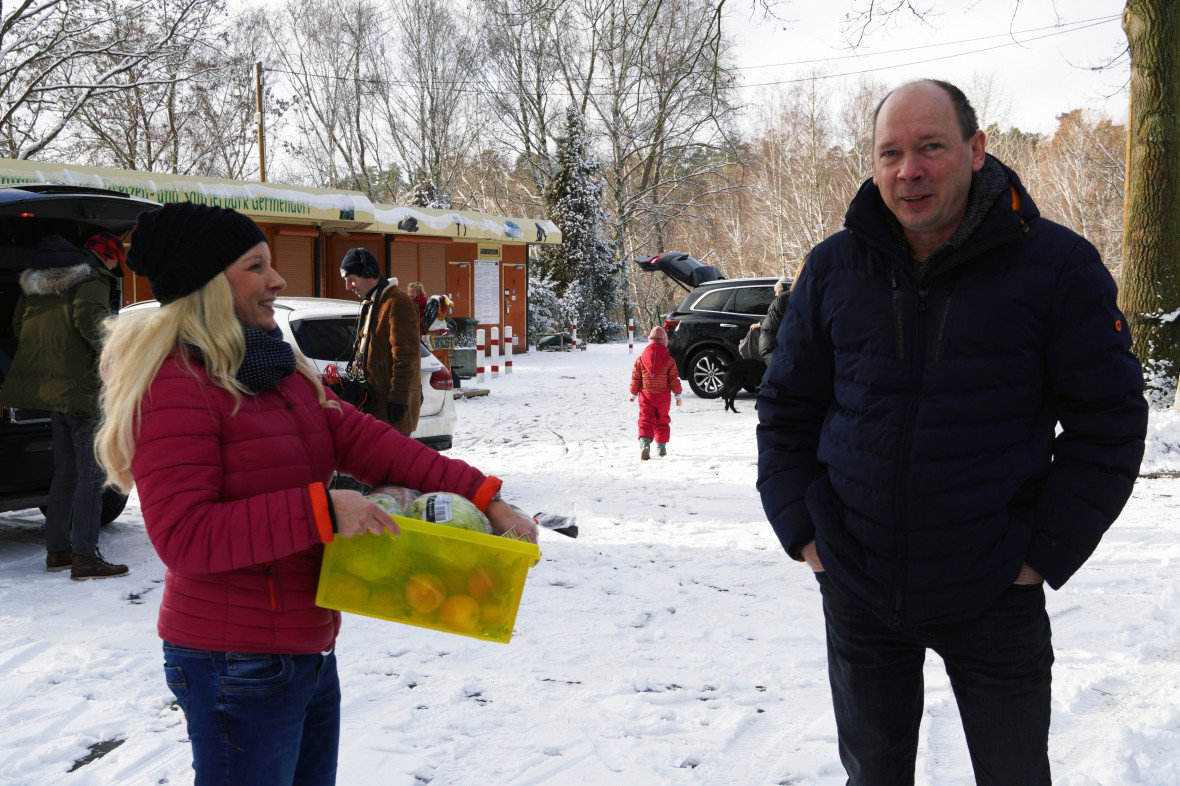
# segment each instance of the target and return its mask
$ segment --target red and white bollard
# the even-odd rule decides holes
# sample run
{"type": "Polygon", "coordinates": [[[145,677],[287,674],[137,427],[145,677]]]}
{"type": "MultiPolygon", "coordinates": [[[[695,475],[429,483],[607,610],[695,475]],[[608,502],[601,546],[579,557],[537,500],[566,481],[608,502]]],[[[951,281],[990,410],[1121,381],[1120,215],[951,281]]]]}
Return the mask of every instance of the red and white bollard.
{"type": "Polygon", "coordinates": [[[628,353],[633,354],[634,326],[634,319],[628,319],[628,353]]]}
{"type": "Polygon", "coordinates": [[[485,368],[484,364],[485,354],[485,333],[484,329],[476,329],[476,382],[482,384],[484,381],[485,368]]]}
{"type": "Polygon", "coordinates": [[[575,322],[572,326],[572,333],[571,331],[572,339],[572,349],[576,350],[578,348],[577,329],[577,323],[575,322]]]}
{"type": "Polygon", "coordinates": [[[499,375],[499,328],[495,326],[491,328],[490,349],[490,355],[491,377],[496,379],[499,375]]]}
{"type": "Polygon", "coordinates": [[[513,363],[512,359],[513,353],[513,330],[511,326],[505,326],[504,349],[504,373],[508,374],[512,372],[512,367],[513,363]]]}

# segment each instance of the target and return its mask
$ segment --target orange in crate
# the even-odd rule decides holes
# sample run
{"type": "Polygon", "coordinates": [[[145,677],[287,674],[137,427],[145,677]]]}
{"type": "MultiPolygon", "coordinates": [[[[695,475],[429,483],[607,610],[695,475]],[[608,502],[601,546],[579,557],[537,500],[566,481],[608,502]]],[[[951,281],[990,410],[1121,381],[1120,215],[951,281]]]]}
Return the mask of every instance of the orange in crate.
{"type": "Polygon", "coordinates": [[[539,559],[539,548],[534,544],[394,515],[402,535],[367,535],[335,539],[326,545],[316,601],[319,606],[507,644],[511,636],[528,569],[539,559]]]}
{"type": "Polygon", "coordinates": [[[456,632],[465,633],[472,631],[481,622],[481,609],[479,603],[469,595],[453,595],[444,602],[439,610],[440,621],[450,629],[456,632]]]}
{"type": "Polygon", "coordinates": [[[407,602],[413,610],[422,614],[429,614],[442,606],[447,598],[447,590],[441,580],[430,574],[419,573],[410,576],[406,583],[405,594],[407,602]]]}

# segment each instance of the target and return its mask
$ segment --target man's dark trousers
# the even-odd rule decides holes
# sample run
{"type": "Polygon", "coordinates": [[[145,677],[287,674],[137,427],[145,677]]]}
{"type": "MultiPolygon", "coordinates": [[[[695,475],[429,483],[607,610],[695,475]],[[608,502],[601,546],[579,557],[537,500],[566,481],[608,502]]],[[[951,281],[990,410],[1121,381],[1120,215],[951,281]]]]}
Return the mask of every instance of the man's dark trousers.
{"type": "Polygon", "coordinates": [[[959,708],[977,783],[983,786],[1031,786],[1051,783],[1047,746],[1050,717],[1051,667],[1054,659],[1043,585],[1012,585],[982,616],[965,622],[892,629],[857,601],[835,589],[823,573],[816,575],[821,587],[826,625],[829,674],[838,731],[840,756],[852,786],[890,786],[913,783],[916,753],[924,700],[923,667],[927,647],[942,656],[959,708]]]}

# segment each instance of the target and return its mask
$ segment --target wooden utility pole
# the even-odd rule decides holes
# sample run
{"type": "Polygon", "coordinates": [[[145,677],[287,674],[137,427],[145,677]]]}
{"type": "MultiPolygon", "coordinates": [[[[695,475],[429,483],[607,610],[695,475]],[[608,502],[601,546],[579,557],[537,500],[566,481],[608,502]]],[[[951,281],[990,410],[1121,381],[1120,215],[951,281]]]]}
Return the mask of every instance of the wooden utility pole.
{"type": "Polygon", "coordinates": [[[265,157],[265,142],[263,116],[262,64],[260,61],[255,63],[256,110],[254,118],[257,130],[257,141],[259,164],[259,176],[260,182],[266,182],[265,157]]]}

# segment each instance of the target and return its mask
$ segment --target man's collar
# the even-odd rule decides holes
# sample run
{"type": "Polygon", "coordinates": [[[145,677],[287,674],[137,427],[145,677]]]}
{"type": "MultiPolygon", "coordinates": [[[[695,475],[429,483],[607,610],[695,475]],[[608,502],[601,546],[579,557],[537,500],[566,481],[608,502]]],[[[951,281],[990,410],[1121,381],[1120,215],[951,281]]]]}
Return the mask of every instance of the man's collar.
{"type": "Polygon", "coordinates": [[[388,279],[384,278],[376,279],[376,282],[372,288],[361,298],[366,301],[373,301],[378,299],[383,290],[389,285],[388,279]]]}

